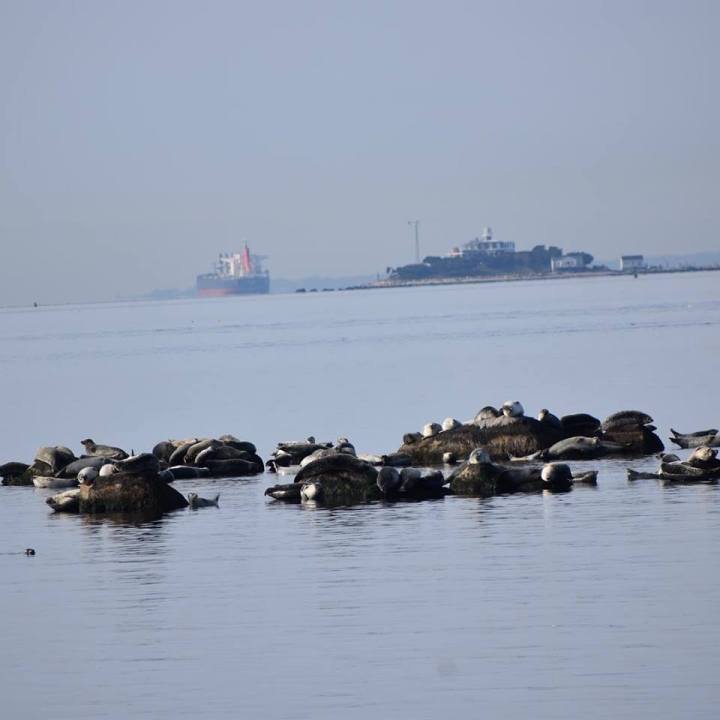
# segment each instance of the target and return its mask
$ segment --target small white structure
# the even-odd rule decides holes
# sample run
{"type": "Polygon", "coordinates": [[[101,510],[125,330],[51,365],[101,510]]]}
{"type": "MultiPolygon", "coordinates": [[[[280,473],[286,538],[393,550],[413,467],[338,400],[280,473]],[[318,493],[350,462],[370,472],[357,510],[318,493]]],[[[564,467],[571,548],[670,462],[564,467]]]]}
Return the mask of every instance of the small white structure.
{"type": "Polygon", "coordinates": [[[620,267],[621,271],[634,271],[645,268],[644,257],[643,255],[623,255],[621,259],[620,267]]]}

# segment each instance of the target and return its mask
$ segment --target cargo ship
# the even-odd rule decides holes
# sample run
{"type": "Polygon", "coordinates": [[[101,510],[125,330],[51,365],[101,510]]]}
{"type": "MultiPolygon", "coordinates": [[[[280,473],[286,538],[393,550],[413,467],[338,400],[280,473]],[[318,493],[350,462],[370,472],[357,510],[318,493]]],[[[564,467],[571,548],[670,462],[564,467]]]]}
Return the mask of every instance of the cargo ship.
{"type": "Polygon", "coordinates": [[[220,253],[214,272],[197,276],[197,294],[201,297],[213,297],[244,294],[265,294],[269,292],[270,281],[269,272],[262,267],[263,256],[252,255],[246,244],[242,253],[220,253]]]}

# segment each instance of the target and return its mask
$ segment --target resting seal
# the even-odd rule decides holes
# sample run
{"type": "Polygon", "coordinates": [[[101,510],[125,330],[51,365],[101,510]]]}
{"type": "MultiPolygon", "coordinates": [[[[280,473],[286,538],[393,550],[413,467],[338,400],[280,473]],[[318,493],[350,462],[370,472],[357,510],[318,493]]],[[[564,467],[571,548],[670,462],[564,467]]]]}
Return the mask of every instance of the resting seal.
{"type": "Polygon", "coordinates": [[[125,460],[129,455],[123,450],[119,448],[95,443],[92,439],[88,438],[80,441],[84,448],[86,455],[103,457],[114,460],[125,460]]]}
{"type": "Polygon", "coordinates": [[[195,493],[189,493],[187,496],[188,502],[190,509],[196,509],[206,507],[219,507],[219,494],[212,499],[208,499],[200,497],[195,493]]]}
{"type": "Polygon", "coordinates": [[[492,406],[485,406],[476,414],[473,420],[474,424],[480,427],[485,426],[490,420],[491,422],[503,414],[492,406]]]}
{"type": "Polygon", "coordinates": [[[398,491],[402,483],[400,477],[400,473],[394,467],[382,467],[378,473],[376,482],[377,486],[382,493],[386,497],[393,495],[398,491]]]}
{"type": "Polygon", "coordinates": [[[506,401],[502,407],[502,411],[505,416],[510,417],[522,417],[524,414],[524,409],[522,405],[519,401],[506,401]]]}
{"type": "Polygon", "coordinates": [[[548,424],[554,428],[561,430],[562,426],[560,419],[558,417],[551,413],[547,409],[543,408],[539,412],[537,416],[538,421],[548,424]]]}
{"type": "Polygon", "coordinates": [[[429,423],[424,425],[422,431],[422,436],[426,438],[434,436],[441,432],[443,428],[440,424],[436,423],[429,423]]]}
{"type": "Polygon", "coordinates": [[[700,431],[693,433],[687,433],[683,434],[671,429],[672,436],[669,440],[684,449],[694,448],[702,446],[715,447],[720,447],[720,432],[716,429],[711,429],[700,431]]]}
{"type": "Polygon", "coordinates": [[[159,461],[157,457],[151,453],[141,453],[113,463],[119,471],[124,473],[134,475],[157,474],[160,468],[159,461]]]}
{"type": "Polygon", "coordinates": [[[36,453],[33,465],[37,470],[44,471],[36,474],[53,475],[60,471],[66,466],[76,460],[75,456],[70,449],[61,446],[54,447],[40,447],[36,453]]]}

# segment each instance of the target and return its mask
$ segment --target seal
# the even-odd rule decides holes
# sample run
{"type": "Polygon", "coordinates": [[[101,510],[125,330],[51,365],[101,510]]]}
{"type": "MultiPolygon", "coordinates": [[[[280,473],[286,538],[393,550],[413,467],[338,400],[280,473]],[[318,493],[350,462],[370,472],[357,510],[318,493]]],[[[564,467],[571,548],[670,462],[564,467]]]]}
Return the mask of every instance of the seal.
{"type": "Polygon", "coordinates": [[[524,414],[524,409],[522,405],[519,401],[515,400],[516,401],[507,401],[503,404],[502,409],[503,414],[507,417],[522,417],[524,414]]]}
{"type": "Polygon", "coordinates": [[[54,475],[70,463],[76,460],[76,458],[72,451],[62,446],[49,447],[45,446],[38,449],[35,456],[35,460],[33,464],[39,469],[47,469],[45,474],[50,475],[54,475]]]}
{"type": "Polygon", "coordinates": [[[444,419],[441,425],[442,431],[446,431],[454,429],[463,425],[458,420],[450,417],[444,419]]]}
{"type": "Polygon", "coordinates": [[[356,450],[354,446],[347,438],[343,437],[339,437],[336,441],[335,448],[337,452],[342,452],[347,453],[351,455],[357,455],[356,450]]]}
{"type": "Polygon", "coordinates": [[[446,493],[444,487],[446,481],[442,472],[438,470],[424,471],[418,468],[403,468],[400,472],[399,478],[400,484],[397,491],[400,496],[410,499],[425,499],[438,497],[442,497],[446,493]]]}
{"type": "Polygon", "coordinates": [[[354,481],[361,481],[367,484],[375,484],[378,472],[373,466],[358,459],[351,455],[340,453],[335,453],[316,460],[302,467],[294,479],[296,483],[306,482],[316,478],[323,478],[329,474],[343,480],[354,481]]]}
{"type": "Polygon", "coordinates": [[[187,498],[190,509],[195,509],[207,507],[219,507],[219,499],[220,495],[218,493],[213,499],[208,499],[200,497],[195,493],[188,493],[187,498]]]}
{"type": "Polygon", "coordinates": [[[308,501],[315,501],[320,499],[323,492],[322,482],[318,481],[302,483],[300,489],[300,494],[301,500],[308,501]]]}
{"type": "Polygon", "coordinates": [[[700,446],[698,449],[697,447],[685,462],[693,467],[708,470],[720,467],[720,461],[717,460],[717,451],[714,449],[707,446],[700,446]]]}
{"type": "Polygon", "coordinates": [[[597,482],[598,470],[591,470],[578,473],[573,473],[572,478],[573,485],[578,485],[597,486],[597,482]]]}
{"type": "Polygon", "coordinates": [[[294,483],[290,484],[279,484],[266,488],[263,494],[277,500],[281,500],[287,502],[301,502],[301,485],[294,483]]]}
{"type": "Polygon", "coordinates": [[[556,416],[554,414],[550,413],[548,409],[544,408],[539,411],[537,417],[538,421],[545,423],[556,429],[561,430],[562,426],[560,419],[556,416]]]}
{"type": "Polygon", "coordinates": [[[468,463],[473,464],[477,464],[490,463],[491,461],[489,454],[485,450],[481,448],[475,448],[470,454],[468,459],[468,463]]]}
{"type": "Polygon", "coordinates": [[[382,493],[384,497],[393,496],[398,492],[402,483],[401,481],[400,474],[396,468],[386,466],[381,468],[378,474],[376,482],[377,486],[382,493]]]}
{"type": "Polygon", "coordinates": [[[7,478],[12,478],[22,476],[30,467],[30,465],[20,462],[11,461],[0,465],[0,477],[7,478]]]}
{"type": "Polygon", "coordinates": [[[185,455],[192,446],[199,441],[196,439],[179,442],[167,461],[170,466],[184,464],[185,455]]]}
{"type": "Polygon", "coordinates": [[[196,455],[194,464],[200,466],[204,465],[204,461],[209,460],[248,459],[252,456],[250,452],[239,450],[234,447],[227,445],[221,445],[217,447],[210,446],[201,451],[196,455]]]}
{"type": "Polygon", "coordinates": [[[601,429],[605,432],[616,430],[626,426],[635,427],[641,427],[653,423],[653,418],[644,412],[632,410],[624,410],[612,414],[605,419],[601,425],[601,429]]]}
{"type": "Polygon", "coordinates": [[[88,437],[87,439],[81,440],[80,443],[84,447],[86,455],[103,457],[114,460],[125,460],[129,455],[123,450],[119,448],[111,446],[98,444],[88,437]]]}
{"type": "Polygon", "coordinates": [[[210,448],[215,449],[222,447],[223,444],[219,441],[214,439],[203,439],[193,445],[187,450],[183,459],[184,464],[191,465],[196,464],[196,459],[199,454],[205,450],[210,448]]]}
{"type": "Polygon", "coordinates": [[[611,415],[602,422],[598,435],[607,440],[623,444],[632,452],[640,454],[647,454],[664,450],[664,446],[661,440],[654,432],[657,428],[651,424],[653,420],[650,415],[636,410],[624,410],[611,415]]]}
{"type": "Polygon", "coordinates": [[[542,453],[543,459],[550,460],[577,459],[594,459],[615,453],[620,454],[628,450],[624,445],[595,438],[581,436],[566,439],[556,443],[542,453]]]}
{"type": "Polygon", "coordinates": [[[107,462],[107,458],[103,457],[85,457],[70,463],[61,470],[55,475],[59,477],[76,478],[81,471],[86,468],[94,468],[98,470],[107,462]]]}
{"type": "Polygon", "coordinates": [[[474,424],[480,427],[483,427],[489,423],[490,423],[502,415],[502,413],[492,406],[485,406],[476,414],[473,420],[474,424]]]}
{"type": "Polygon", "coordinates": [[[38,488],[60,488],[77,487],[78,481],[74,478],[60,478],[53,476],[34,476],[32,480],[33,485],[38,488]]]}
{"type": "Polygon", "coordinates": [[[56,512],[79,513],[79,499],[80,489],[76,488],[52,496],[46,499],[46,503],[56,512]]]}
{"type": "Polygon", "coordinates": [[[153,447],[152,452],[160,461],[168,462],[173,452],[175,451],[176,447],[171,441],[162,441],[153,447]]]}
{"type": "Polygon", "coordinates": [[[223,438],[229,436],[222,436],[219,440],[227,447],[231,447],[237,450],[242,452],[246,452],[250,454],[256,454],[257,450],[256,445],[251,442],[247,441],[241,441],[236,439],[230,440],[223,440],[223,438]]]}
{"type": "Polygon", "coordinates": [[[384,464],[382,455],[371,454],[369,453],[362,453],[356,456],[358,459],[368,463],[374,466],[381,466],[384,464]]]}
{"type": "Polygon", "coordinates": [[[337,448],[321,448],[306,456],[299,462],[300,466],[303,467],[321,458],[330,456],[338,454],[337,448]]]}
{"type": "Polygon", "coordinates": [[[586,413],[577,413],[573,414],[565,415],[560,418],[563,434],[567,437],[575,437],[579,436],[592,437],[600,428],[601,423],[599,419],[586,413]]]}
{"type": "Polygon", "coordinates": [[[422,476],[420,469],[411,467],[401,469],[400,474],[400,484],[399,491],[407,494],[413,492],[419,484],[422,476]]]}
{"type": "Polygon", "coordinates": [[[118,461],[114,463],[115,467],[121,472],[132,475],[156,475],[160,468],[159,459],[151,453],[142,453],[131,456],[126,459],[118,461]]]}
{"type": "Polygon", "coordinates": [[[711,428],[711,429],[690,433],[680,433],[671,428],[672,435],[669,440],[683,449],[689,449],[702,446],[715,447],[720,447],[720,431],[711,428]]]}
{"type": "Polygon", "coordinates": [[[103,478],[108,477],[117,472],[117,468],[111,463],[104,463],[100,468],[98,472],[98,476],[103,478]]]}
{"type": "Polygon", "coordinates": [[[442,431],[442,426],[437,423],[429,423],[424,425],[422,431],[422,436],[426,438],[435,436],[442,431]]]}
{"type": "Polygon", "coordinates": [[[97,469],[93,467],[87,467],[82,469],[81,469],[77,476],[77,481],[81,484],[92,485],[96,479],[98,477],[99,473],[97,469]]]}
{"type": "MultiPolygon", "coordinates": [[[[571,488],[574,480],[570,467],[566,464],[562,463],[550,463],[543,466],[541,473],[541,478],[546,489],[555,490],[567,490],[571,488]]],[[[595,477],[598,475],[595,472],[595,477]]]]}

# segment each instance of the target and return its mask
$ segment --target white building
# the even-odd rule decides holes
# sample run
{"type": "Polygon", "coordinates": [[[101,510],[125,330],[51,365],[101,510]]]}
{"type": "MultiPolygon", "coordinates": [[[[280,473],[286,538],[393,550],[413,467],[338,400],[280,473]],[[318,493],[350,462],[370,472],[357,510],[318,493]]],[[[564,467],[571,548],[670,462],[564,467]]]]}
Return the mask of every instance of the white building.
{"type": "Polygon", "coordinates": [[[476,238],[464,245],[464,252],[480,252],[484,254],[492,255],[504,253],[515,253],[515,246],[514,242],[497,241],[493,240],[492,229],[489,227],[484,227],[481,238],[476,238]]]}
{"type": "Polygon", "coordinates": [[[644,257],[643,255],[623,255],[621,259],[620,267],[621,271],[634,271],[645,268],[644,257]]]}

